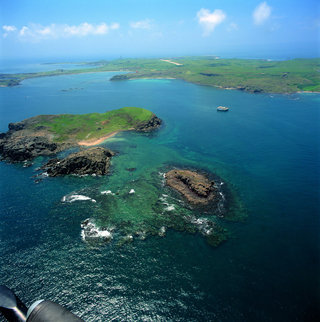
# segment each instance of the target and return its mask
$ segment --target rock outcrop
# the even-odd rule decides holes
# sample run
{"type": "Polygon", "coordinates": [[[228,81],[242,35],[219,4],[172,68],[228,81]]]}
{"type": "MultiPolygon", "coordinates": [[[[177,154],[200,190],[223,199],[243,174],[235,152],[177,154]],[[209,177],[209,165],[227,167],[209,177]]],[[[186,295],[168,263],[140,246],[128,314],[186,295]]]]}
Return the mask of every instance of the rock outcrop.
{"type": "Polygon", "coordinates": [[[55,177],[56,176],[60,176],[72,174],[79,175],[89,175],[93,174],[100,175],[104,175],[108,173],[111,158],[115,153],[105,148],[99,147],[94,147],[79,152],[68,155],[65,159],[52,159],[45,165],[41,168],[45,169],[49,176],[55,177]]]}
{"type": "Polygon", "coordinates": [[[136,131],[141,132],[150,132],[160,127],[162,123],[162,120],[155,115],[153,115],[151,119],[147,122],[142,123],[136,126],[135,129],[136,131]]]}
{"type": "Polygon", "coordinates": [[[51,155],[56,153],[67,147],[63,144],[55,143],[51,142],[48,138],[41,136],[17,136],[8,134],[10,135],[3,135],[0,139],[0,153],[3,159],[13,162],[18,162],[32,159],[38,156],[43,155],[51,155]]]}
{"type": "Polygon", "coordinates": [[[193,171],[187,170],[171,170],[165,174],[166,184],[183,195],[189,203],[199,205],[206,205],[210,202],[218,198],[218,191],[213,181],[211,181],[203,175],[193,171]]]}
{"type": "Polygon", "coordinates": [[[51,135],[43,127],[37,126],[38,118],[40,117],[33,117],[20,122],[12,123],[8,123],[8,131],[5,133],[0,133],[0,149],[1,159],[11,162],[19,162],[33,159],[38,156],[45,156],[52,155],[68,148],[72,146],[68,143],[53,142],[51,135]]]}

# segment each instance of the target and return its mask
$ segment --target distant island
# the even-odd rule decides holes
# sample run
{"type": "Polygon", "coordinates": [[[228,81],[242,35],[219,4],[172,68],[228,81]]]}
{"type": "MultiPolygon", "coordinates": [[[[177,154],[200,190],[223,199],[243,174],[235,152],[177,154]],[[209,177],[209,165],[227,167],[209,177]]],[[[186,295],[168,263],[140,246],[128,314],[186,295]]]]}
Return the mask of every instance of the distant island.
{"type": "Polygon", "coordinates": [[[277,61],[257,59],[221,59],[215,56],[204,56],[200,57],[183,57],[156,59],[120,59],[108,61],[101,61],[90,63],[81,63],[82,67],[86,64],[87,68],[71,70],[57,69],[59,70],[34,73],[6,74],[0,74],[0,87],[7,87],[19,85],[23,80],[38,77],[53,76],[97,72],[118,71],[127,73],[113,76],[110,80],[117,81],[148,78],[153,79],[170,78],[179,79],[198,84],[212,86],[225,89],[235,89],[255,93],[286,93],[309,92],[320,92],[320,79],[319,74],[320,62],[320,58],[308,59],[297,59],[282,61],[277,61]]]}
{"type": "MultiPolygon", "coordinates": [[[[135,131],[146,132],[151,131],[159,127],[162,122],[157,116],[150,111],[142,108],[134,107],[125,107],[120,109],[114,110],[104,113],[92,113],[80,115],[65,114],[57,115],[41,115],[33,117],[17,123],[10,123],[8,132],[0,134],[0,153],[3,159],[13,162],[19,162],[29,160],[42,155],[52,155],[72,147],[90,146],[97,145],[120,131],[135,131]]],[[[103,166],[96,164],[98,154],[100,161],[108,163],[110,158],[114,153],[110,151],[104,151],[100,149],[87,149],[85,156],[80,152],[76,155],[70,156],[66,164],[77,162],[79,158],[86,158],[86,162],[92,173],[99,171],[103,174],[107,172],[108,166],[103,166]]],[[[65,164],[60,160],[55,160],[55,162],[51,162],[50,166],[55,168],[55,175],[64,174],[59,169],[58,164],[65,164]]],[[[78,171],[88,175],[85,164],[83,162],[84,170],[78,171]]]]}

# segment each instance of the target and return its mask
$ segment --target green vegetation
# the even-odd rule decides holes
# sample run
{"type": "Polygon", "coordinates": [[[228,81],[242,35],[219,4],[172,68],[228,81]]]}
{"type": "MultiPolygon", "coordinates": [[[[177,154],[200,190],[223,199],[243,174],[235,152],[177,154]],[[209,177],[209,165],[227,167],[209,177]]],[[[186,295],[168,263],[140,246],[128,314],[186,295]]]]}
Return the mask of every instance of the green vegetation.
{"type": "Polygon", "coordinates": [[[127,130],[135,128],[140,125],[149,121],[154,114],[146,109],[134,107],[125,107],[120,109],[111,111],[104,113],[92,113],[80,115],[65,114],[59,115],[43,115],[33,118],[32,127],[35,130],[46,130],[54,135],[53,140],[59,142],[74,140],[87,140],[100,138],[113,132],[127,130]]]}
{"type": "Polygon", "coordinates": [[[169,59],[172,61],[182,65],[178,65],[158,59],[121,59],[110,61],[101,61],[94,63],[87,64],[88,68],[76,70],[59,70],[48,72],[21,74],[0,74],[0,86],[12,86],[17,85],[23,80],[28,78],[92,72],[121,71],[125,71],[129,73],[114,76],[111,80],[120,80],[150,78],[173,78],[180,79],[198,84],[226,88],[233,88],[250,92],[291,93],[302,91],[307,91],[320,92],[320,79],[319,75],[320,67],[320,59],[297,59],[285,61],[254,60],[248,59],[219,59],[213,56],[204,56],[202,57],[181,57],[169,59]]]}

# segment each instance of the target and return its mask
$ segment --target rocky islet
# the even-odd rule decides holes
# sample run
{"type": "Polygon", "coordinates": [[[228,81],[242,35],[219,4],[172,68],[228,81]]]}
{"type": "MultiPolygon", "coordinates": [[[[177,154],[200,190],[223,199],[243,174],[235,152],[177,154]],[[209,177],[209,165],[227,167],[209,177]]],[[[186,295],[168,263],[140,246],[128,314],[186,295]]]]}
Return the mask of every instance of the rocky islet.
{"type": "Polygon", "coordinates": [[[170,171],[165,174],[166,184],[173,189],[178,192],[190,203],[194,205],[206,205],[211,202],[218,199],[219,192],[215,185],[215,182],[208,179],[205,175],[198,173],[195,171],[187,170],[175,169],[170,171]]]}
{"type": "Polygon", "coordinates": [[[108,173],[110,165],[110,160],[115,154],[114,152],[108,149],[101,147],[94,147],[75,153],[73,153],[62,159],[55,158],[51,160],[41,168],[45,169],[48,175],[53,177],[67,175],[71,174],[78,175],[90,175],[94,174],[99,175],[104,175],[108,173]]]}

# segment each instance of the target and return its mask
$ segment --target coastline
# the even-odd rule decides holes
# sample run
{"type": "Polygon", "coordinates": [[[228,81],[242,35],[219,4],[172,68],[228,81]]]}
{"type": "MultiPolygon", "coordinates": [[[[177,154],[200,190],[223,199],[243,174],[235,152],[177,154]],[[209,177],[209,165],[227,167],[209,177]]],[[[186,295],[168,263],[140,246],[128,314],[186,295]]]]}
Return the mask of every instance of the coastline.
{"type": "Polygon", "coordinates": [[[295,92],[298,94],[320,94],[320,91],[297,91],[299,92],[295,92]]]}
{"type": "Polygon", "coordinates": [[[153,80],[160,79],[166,79],[171,80],[176,79],[178,78],[170,77],[135,77],[137,78],[132,78],[128,79],[129,81],[138,80],[150,80],[155,79],[153,80]]]}
{"type": "Polygon", "coordinates": [[[94,146],[102,143],[108,139],[114,136],[120,132],[122,131],[114,131],[98,139],[84,140],[77,142],[79,146],[94,146]]]}
{"type": "MultiPolygon", "coordinates": [[[[1,74],[0,81],[0,87],[11,87],[20,85],[23,80],[32,78],[52,76],[99,73],[104,72],[120,72],[121,74],[112,76],[110,80],[163,79],[180,79],[195,84],[215,87],[229,90],[234,89],[254,93],[284,94],[307,93],[318,93],[318,83],[314,81],[314,87],[310,89],[306,86],[305,91],[296,71],[288,61],[279,62],[274,66],[260,61],[255,61],[249,70],[245,60],[237,59],[226,59],[219,61],[219,64],[213,64],[205,59],[199,59],[196,64],[191,60],[186,58],[180,63],[167,59],[147,61],[148,65],[144,65],[145,61],[140,59],[132,59],[124,62],[118,60],[90,68],[86,68],[67,70],[63,69],[52,71],[33,73],[9,74],[1,74]],[[250,76],[248,79],[240,77],[249,72],[250,76]],[[164,67],[163,63],[176,66],[174,67],[164,67]],[[270,68],[270,70],[261,70],[258,68],[270,68]],[[240,69],[240,74],[237,74],[237,68],[240,69]],[[290,78],[287,77],[290,72],[290,78]],[[228,71],[227,75],[224,73],[228,71]]],[[[308,81],[313,81],[314,73],[314,69],[317,61],[302,60],[294,62],[295,66],[305,70],[304,76],[308,81]]]]}
{"type": "Polygon", "coordinates": [[[83,71],[79,70],[79,71],[66,72],[57,74],[37,75],[33,75],[24,77],[21,79],[19,79],[18,83],[17,83],[13,85],[4,85],[0,84],[0,87],[5,87],[5,88],[9,87],[13,87],[21,85],[21,84],[24,80],[36,78],[47,77],[53,77],[71,75],[89,74],[96,73],[100,73],[119,72],[130,72],[130,70],[121,71],[117,70],[109,70],[83,71]]]}
{"type": "MultiPolygon", "coordinates": [[[[224,90],[236,90],[241,91],[242,89],[235,87],[225,87],[220,85],[210,84],[205,84],[198,81],[193,81],[182,78],[168,77],[141,77],[129,78],[128,81],[139,80],[158,80],[162,79],[166,80],[172,80],[179,79],[191,83],[198,85],[204,86],[208,86],[213,87],[224,90]]],[[[20,80],[19,83],[12,86],[8,85],[0,85],[1,88],[14,87],[20,85],[24,80],[28,79],[44,77],[51,77],[58,76],[73,75],[86,74],[110,72],[129,72],[130,75],[130,70],[123,71],[119,71],[115,70],[105,71],[98,70],[94,71],[75,72],[63,74],[53,75],[39,75],[28,77],[24,77],[26,78],[20,80]]],[[[294,94],[320,94],[320,91],[306,91],[284,92],[267,92],[261,91],[256,93],[273,94],[283,94],[287,95],[294,94]]],[[[96,144],[91,144],[84,140],[79,142],[77,143],[80,145],[91,146],[96,144]]],[[[255,94],[255,92],[253,91],[244,90],[244,91],[255,94]]],[[[99,144],[102,142],[98,142],[100,143],[96,143],[99,144]]]]}

